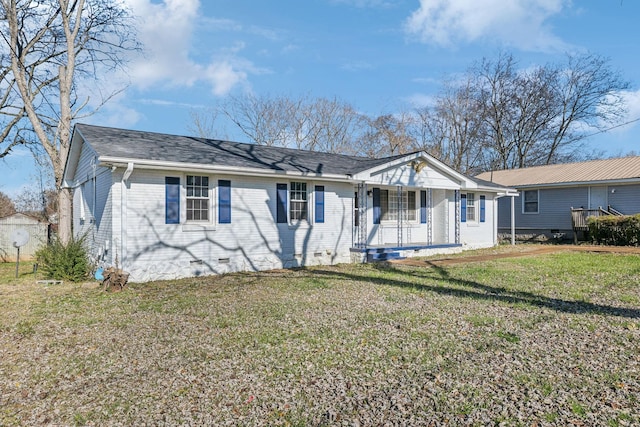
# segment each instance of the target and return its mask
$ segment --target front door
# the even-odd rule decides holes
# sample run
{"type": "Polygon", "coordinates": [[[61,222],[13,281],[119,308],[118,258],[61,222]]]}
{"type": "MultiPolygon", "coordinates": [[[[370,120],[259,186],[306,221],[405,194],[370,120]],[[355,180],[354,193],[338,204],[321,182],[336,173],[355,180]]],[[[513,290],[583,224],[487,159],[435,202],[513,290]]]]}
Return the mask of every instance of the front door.
{"type": "Polygon", "coordinates": [[[607,210],[608,202],[608,188],[605,186],[593,186],[589,188],[589,209],[597,209],[600,207],[607,210]]]}

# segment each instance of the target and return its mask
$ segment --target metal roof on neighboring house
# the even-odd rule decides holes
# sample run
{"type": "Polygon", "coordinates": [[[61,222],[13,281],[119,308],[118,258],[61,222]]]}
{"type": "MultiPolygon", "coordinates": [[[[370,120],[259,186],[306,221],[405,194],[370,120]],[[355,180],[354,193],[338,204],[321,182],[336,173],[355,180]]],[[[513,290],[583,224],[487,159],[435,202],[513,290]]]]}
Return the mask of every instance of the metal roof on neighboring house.
{"type": "Polygon", "coordinates": [[[221,165],[240,168],[264,169],[288,172],[298,172],[316,174],[325,174],[348,175],[357,173],[409,155],[405,154],[378,159],[321,152],[235,142],[141,131],[121,129],[82,124],[77,124],[75,129],[93,148],[101,158],[157,161],[162,162],[174,162],[209,165],[221,165]]]}
{"type": "Polygon", "coordinates": [[[629,180],[640,180],[640,156],[632,157],[615,158],[563,164],[557,164],[516,169],[485,172],[475,177],[480,179],[511,187],[575,184],[587,184],[593,182],[620,181],[629,180]]]}

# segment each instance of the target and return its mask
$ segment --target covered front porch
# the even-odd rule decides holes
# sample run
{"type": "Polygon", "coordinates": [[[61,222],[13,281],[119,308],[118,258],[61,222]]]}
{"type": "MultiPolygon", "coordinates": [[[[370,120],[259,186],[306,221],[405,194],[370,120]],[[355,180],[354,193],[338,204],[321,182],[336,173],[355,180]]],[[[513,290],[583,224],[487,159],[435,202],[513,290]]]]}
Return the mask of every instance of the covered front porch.
{"type": "Polygon", "coordinates": [[[405,186],[384,186],[361,183],[356,189],[354,197],[352,247],[359,250],[388,247],[407,248],[440,247],[444,245],[460,245],[460,209],[461,197],[459,189],[425,188],[405,186]]]}
{"type": "Polygon", "coordinates": [[[460,208],[461,198],[460,189],[428,188],[408,186],[389,186],[361,183],[355,189],[353,216],[352,260],[362,262],[401,258],[413,256],[426,256],[438,253],[456,252],[461,250],[462,246],[460,239],[460,208]]]}

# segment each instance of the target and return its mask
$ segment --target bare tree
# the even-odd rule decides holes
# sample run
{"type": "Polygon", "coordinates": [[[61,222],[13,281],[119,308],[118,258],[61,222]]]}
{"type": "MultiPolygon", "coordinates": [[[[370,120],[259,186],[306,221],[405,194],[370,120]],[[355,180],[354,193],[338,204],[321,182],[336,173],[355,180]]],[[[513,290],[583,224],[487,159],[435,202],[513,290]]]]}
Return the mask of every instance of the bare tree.
{"type": "Polygon", "coordinates": [[[307,137],[306,149],[333,153],[352,154],[356,152],[355,145],[356,137],[359,131],[359,115],[353,106],[348,103],[335,98],[331,99],[324,98],[320,98],[309,104],[306,109],[307,113],[307,125],[309,129],[307,137]]]}
{"type": "Polygon", "coordinates": [[[553,135],[547,142],[547,150],[546,164],[551,163],[562,148],[582,139],[587,135],[586,127],[604,130],[612,125],[619,123],[624,117],[626,106],[622,95],[630,86],[629,82],[623,79],[620,73],[610,68],[608,59],[592,54],[583,55],[568,55],[565,63],[559,64],[554,71],[555,78],[552,82],[552,89],[556,96],[558,109],[553,120],[555,125],[553,135]]]}
{"type": "Polygon", "coordinates": [[[472,81],[468,79],[463,81],[449,81],[445,83],[443,93],[437,98],[434,106],[421,108],[416,110],[416,126],[414,126],[414,135],[419,148],[427,152],[459,171],[466,173],[473,173],[482,160],[484,142],[481,128],[482,122],[472,81]]]}
{"type": "MultiPolygon", "coordinates": [[[[71,237],[71,192],[63,187],[62,176],[69,149],[72,124],[89,103],[89,98],[80,99],[79,82],[81,78],[96,79],[101,71],[113,69],[122,65],[124,50],[137,48],[128,11],[120,3],[109,0],[0,0],[0,35],[4,41],[3,64],[5,84],[16,93],[11,119],[19,121],[26,115],[35,138],[48,155],[54,174],[59,210],[59,236],[63,242],[71,237]]],[[[107,94],[99,103],[106,101],[112,94],[107,94]]]]}
{"type": "Polygon", "coordinates": [[[406,111],[401,111],[396,114],[386,114],[375,117],[366,117],[366,123],[367,127],[362,136],[361,149],[364,154],[370,157],[376,157],[403,154],[407,153],[417,148],[417,142],[415,136],[414,126],[416,125],[416,116],[406,111]]]}
{"type": "Polygon", "coordinates": [[[289,123],[292,113],[292,103],[289,97],[281,97],[259,96],[251,94],[246,95],[230,97],[228,101],[221,106],[221,110],[238,128],[244,134],[253,142],[260,145],[275,146],[287,146],[289,123]]]}
{"type": "Polygon", "coordinates": [[[603,129],[622,119],[625,108],[622,93],[630,85],[608,66],[607,60],[594,55],[568,56],[564,63],[520,69],[513,55],[502,53],[495,59],[484,59],[470,69],[464,78],[455,84],[448,83],[434,106],[417,112],[423,123],[420,128],[421,137],[428,135],[427,149],[456,169],[469,173],[475,173],[491,169],[508,169],[588,158],[593,154],[584,147],[584,138],[595,129],[603,129]]]}
{"type": "MultiPolygon", "coordinates": [[[[351,105],[336,98],[312,98],[307,95],[297,97],[289,96],[275,96],[247,94],[230,98],[218,108],[251,142],[261,145],[278,146],[337,153],[355,153],[354,144],[358,130],[360,116],[351,105]]],[[[201,133],[204,123],[211,123],[212,116],[207,117],[192,117],[194,129],[201,133]]]]}
{"type": "Polygon", "coordinates": [[[8,216],[14,214],[16,210],[14,203],[11,198],[4,193],[0,191],[0,218],[8,216]]]}
{"type": "Polygon", "coordinates": [[[219,109],[212,107],[205,110],[192,110],[190,113],[191,121],[187,126],[187,130],[192,134],[202,138],[216,139],[226,139],[228,136],[218,129],[218,123],[219,109]]]}

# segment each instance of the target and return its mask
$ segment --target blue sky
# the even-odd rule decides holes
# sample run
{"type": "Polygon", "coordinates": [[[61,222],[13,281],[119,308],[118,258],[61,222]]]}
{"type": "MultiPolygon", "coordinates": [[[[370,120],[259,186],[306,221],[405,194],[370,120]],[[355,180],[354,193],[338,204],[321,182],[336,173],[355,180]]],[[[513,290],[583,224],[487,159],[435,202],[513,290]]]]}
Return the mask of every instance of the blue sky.
{"type": "MultiPolygon", "coordinates": [[[[565,52],[590,52],[610,58],[611,66],[633,85],[625,95],[628,102],[628,122],[640,118],[640,24],[640,2],[633,0],[337,0],[123,0],[138,17],[137,27],[146,52],[130,58],[127,73],[110,75],[103,85],[107,89],[127,88],[95,114],[81,120],[85,123],[188,135],[192,111],[202,111],[231,95],[249,92],[261,95],[283,95],[340,98],[368,115],[386,114],[429,103],[438,92],[442,80],[463,72],[482,57],[494,58],[500,50],[512,52],[522,67],[561,61],[565,52]]],[[[0,190],[12,196],[34,181],[35,170],[29,152],[17,150],[1,163],[0,190]]],[[[606,151],[607,155],[621,155],[633,150],[640,153],[640,122],[636,122],[588,139],[591,148],[606,151]]],[[[221,125],[219,138],[244,140],[232,127],[221,125]]]]}

